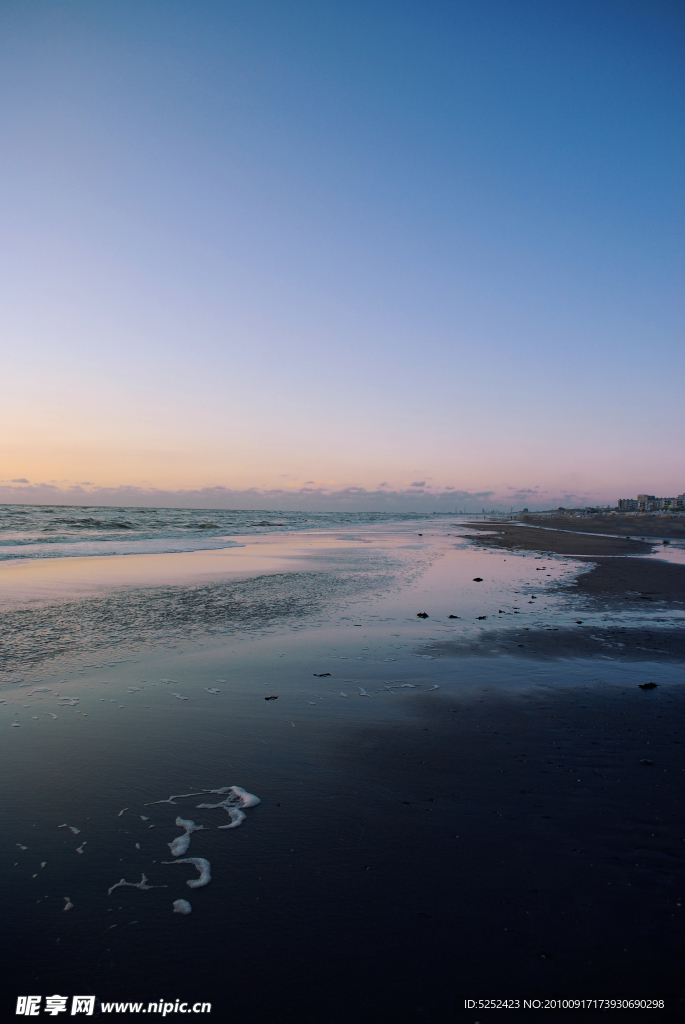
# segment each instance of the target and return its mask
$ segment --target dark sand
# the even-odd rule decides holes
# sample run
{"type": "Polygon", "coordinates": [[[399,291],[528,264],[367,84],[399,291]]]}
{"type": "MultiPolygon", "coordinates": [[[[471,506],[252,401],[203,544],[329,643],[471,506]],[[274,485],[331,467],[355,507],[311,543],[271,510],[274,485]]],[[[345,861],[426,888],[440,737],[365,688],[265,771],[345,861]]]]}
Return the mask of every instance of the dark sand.
{"type": "Polygon", "coordinates": [[[685,602],[685,565],[634,558],[608,559],[597,558],[592,560],[595,564],[589,572],[581,574],[569,589],[588,595],[609,595],[630,600],[676,601],[685,602]]]}
{"type": "Polygon", "coordinates": [[[593,536],[540,528],[513,525],[494,522],[464,523],[470,529],[488,532],[486,536],[469,538],[475,543],[490,547],[535,551],[572,556],[633,555],[648,554],[652,550],[653,544],[616,537],[593,536]]]}
{"type": "MultiPolygon", "coordinates": [[[[61,919],[60,942],[36,926],[44,905],[5,923],[15,948],[26,952],[26,968],[17,973],[18,992],[94,991],[103,998],[152,1000],[163,996],[213,1000],[220,1019],[250,1024],[347,1024],[498,1021],[503,1013],[464,1010],[465,998],[602,997],[661,997],[682,1007],[683,805],[683,700],[672,685],[646,691],[591,684],[541,695],[508,695],[493,688],[456,700],[421,698],[412,717],[383,724],[322,726],[301,734],[299,762],[259,789],[263,801],[232,839],[230,906],[221,871],[189,920],[177,920],[165,909],[156,928],[145,927],[152,906],[187,893],[183,884],[145,894],[123,889],[112,902],[114,931],[102,928],[87,951],[83,949],[78,908],[61,919]]],[[[547,1021],[604,1020],[600,1011],[544,1013],[547,1021]]],[[[506,1011],[507,1021],[529,1021],[531,1012],[506,1011]]],[[[643,1020],[643,1014],[616,1013],[611,1020],[643,1020]]],[[[112,880],[132,869],[124,863],[112,880]]]]}
{"type": "Polygon", "coordinates": [[[685,516],[672,516],[634,515],[628,516],[591,516],[579,518],[571,517],[544,517],[532,515],[523,515],[519,519],[532,525],[544,526],[571,531],[578,530],[593,533],[608,533],[620,536],[635,537],[685,538],[685,516]]]}
{"type": "Polygon", "coordinates": [[[668,662],[685,663],[685,630],[683,626],[664,628],[639,628],[610,625],[588,625],[583,622],[571,628],[542,627],[485,629],[476,637],[453,641],[437,641],[433,655],[460,658],[472,656],[491,658],[500,655],[514,657],[547,659],[570,658],[610,658],[615,661],[632,662],[668,662]]]}

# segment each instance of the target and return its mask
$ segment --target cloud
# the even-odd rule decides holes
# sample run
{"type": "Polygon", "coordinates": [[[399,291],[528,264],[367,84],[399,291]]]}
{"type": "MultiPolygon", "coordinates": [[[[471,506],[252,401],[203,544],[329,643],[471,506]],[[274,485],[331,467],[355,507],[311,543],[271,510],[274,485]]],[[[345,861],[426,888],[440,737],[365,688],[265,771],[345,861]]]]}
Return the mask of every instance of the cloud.
{"type": "Polygon", "coordinates": [[[25,478],[16,478],[18,479],[14,479],[10,482],[13,484],[28,484],[29,482],[30,481],[25,478]]]}
{"type": "Polygon", "coordinates": [[[447,491],[430,493],[414,488],[393,490],[387,487],[371,490],[358,486],[335,489],[323,487],[233,489],[221,486],[176,490],[123,486],[111,488],[76,484],[61,488],[51,482],[26,486],[0,485],[0,503],[17,504],[37,504],[124,507],[205,508],[275,511],[303,511],[454,512],[457,506],[468,511],[479,511],[484,502],[491,504],[494,492],[447,491]]]}
{"type": "Polygon", "coordinates": [[[422,488],[426,486],[426,482],[425,480],[423,481],[414,482],[409,486],[413,487],[422,488]]]}

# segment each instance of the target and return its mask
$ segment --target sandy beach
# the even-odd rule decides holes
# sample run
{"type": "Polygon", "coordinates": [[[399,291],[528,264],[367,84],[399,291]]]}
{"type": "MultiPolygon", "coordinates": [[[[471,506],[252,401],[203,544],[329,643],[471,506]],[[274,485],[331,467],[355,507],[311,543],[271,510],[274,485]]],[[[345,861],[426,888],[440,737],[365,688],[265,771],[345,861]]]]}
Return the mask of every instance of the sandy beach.
{"type": "Polygon", "coordinates": [[[484,536],[474,538],[474,543],[480,543],[487,546],[515,550],[542,551],[547,553],[573,556],[606,555],[633,555],[648,554],[652,549],[652,545],[642,541],[618,537],[596,536],[570,532],[568,528],[562,531],[552,526],[544,526],[528,527],[495,521],[489,522],[467,522],[468,529],[484,532],[484,536]]]}
{"type": "Polygon", "coordinates": [[[606,534],[635,538],[651,537],[658,538],[681,539],[685,538],[685,518],[681,515],[661,514],[657,516],[646,514],[617,515],[549,516],[537,516],[533,514],[524,514],[520,517],[522,522],[532,525],[554,529],[606,534]]]}
{"type": "MultiPolygon", "coordinates": [[[[679,942],[683,853],[679,806],[683,770],[683,611],[671,594],[624,595],[594,575],[641,572],[667,564],[629,556],[599,561],[489,546],[486,534],[434,520],[235,540],[225,552],[150,556],[80,560],[0,565],[4,631],[0,685],[0,777],[8,827],[0,838],[11,965],[19,991],[74,989],[108,1000],[210,999],[218,1012],[249,1023],[396,1022],[496,1020],[496,1011],[471,1012],[464,1000],[490,997],[531,998],[605,991],[627,998],[662,996],[674,1008],[683,997],[679,942]],[[222,797],[180,797],[235,784],[261,800],[234,831],[221,831],[225,813],[197,806],[222,797]],[[192,891],[193,866],[168,864],[178,816],[204,827],[191,836],[189,855],[211,863],[211,884],[192,891]],[[173,913],[172,902],[182,898],[192,905],[187,917],[173,913]],[[152,890],[135,888],[143,872],[152,890]]],[[[507,1019],[527,1021],[529,1013],[510,1009],[507,1019]]],[[[564,1010],[564,1020],[597,1018],[564,1010]]]]}

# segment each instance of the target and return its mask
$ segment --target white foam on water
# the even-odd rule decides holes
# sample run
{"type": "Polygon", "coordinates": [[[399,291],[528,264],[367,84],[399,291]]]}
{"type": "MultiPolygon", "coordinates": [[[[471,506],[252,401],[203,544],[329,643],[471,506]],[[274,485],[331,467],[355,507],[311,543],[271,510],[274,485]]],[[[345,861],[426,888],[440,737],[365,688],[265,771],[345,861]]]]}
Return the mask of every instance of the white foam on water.
{"type": "Polygon", "coordinates": [[[175,800],[193,797],[207,794],[205,793],[217,792],[212,790],[204,790],[195,793],[174,795],[169,798],[147,803],[143,806],[150,806],[160,804],[168,803],[175,807],[175,800]]]}
{"type": "Polygon", "coordinates": [[[177,817],[175,822],[177,826],[181,827],[185,830],[185,834],[176,838],[168,845],[173,856],[178,857],[186,853],[190,844],[190,836],[192,832],[199,830],[205,829],[205,826],[201,826],[195,825],[194,821],[177,817]]]}
{"type": "Polygon", "coordinates": [[[186,884],[191,888],[198,888],[206,886],[211,880],[210,862],[204,858],[185,858],[172,861],[162,861],[161,863],[166,865],[188,863],[193,864],[199,872],[199,878],[187,880],[186,884]]]}
{"type": "Polygon", "coordinates": [[[221,691],[215,688],[207,687],[205,687],[205,690],[209,693],[213,694],[217,694],[221,692],[221,691]]]}
{"type": "Polygon", "coordinates": [[[173,693],[173,696],[179,699],[184,700],[189,700],[189,698],[185,697],[178,693],[173,693]]]}
{"type": "Polygon", "coordinates": [[[52,718],[53,720],[57,720],[58,715],[57,717],[55,714],[51,713],[46,713],[46,716],[48,716],[52,718]]]}
{"type": "Polygon", "coordinates": [[[68,826],[74,835],[80,834],[81,830],[73,826],[68,826]]]}
{"type": "Polygon", "coordinates": [[[65,902],[64,911],[67,911],[73,908],[73,903],[71,902],[69,897],[64,897],[65,902]]]}
{"type": "Polygon", "coordinates": [[[241,809],[230,807],[226,808],[231,819],[231,824],[217,827],[220,829],[228,829],[237,827],[242,824],[246,817],[245,813],[241,809]]]}
{"type": "Polygon", "coordinates": [[[341,691],[340,690],[340,695],[346,698],[349,696],[341,691]]]}
{"type": "Polygon", "coordinates": [[[192,912],[192,908],[189,902],[183,899],[179,899],[173,902],[173,912],[178,914],[187,915],[192,912]]]}
{"type": "Polygon", "coordinates": [[[232,824],[218,827],[222,829],[235,828],[242,824],[246,817],[242,810],[255,806],[261,802],[260,798],[245,791],[242,787],[233,786],[231,787],[224,787],[220,790],[208,792],[228,793],[224,800],[214,804],[206,803],[197,805],[198,809],[214,809],[223,808],[228,813],[232,824]]]}
{"type": "Polygon", "coordinates": [[[118,812],[117,816],[121,817],[125,811],[126,811],[130,808],[127,807],[118,812]]]}
{"type": "Polygon", "coordinates": [[[19,722],[16,722],[12,723],[11,727],[20,727],[20,723],[19,722]]]}
{"type": "Polygon", "coordinates": [[[158,886],[152,886],[147,884],[148,880],[146,875],[142,872],[141,881],[137,883],[129,883],[123,878],[117,883],[112,886],[108,891],[109,896],[116,889],[120,887],[132,887],[141,890],[149,890],[158,887],[167,887],[166,885],[158,886]]]}

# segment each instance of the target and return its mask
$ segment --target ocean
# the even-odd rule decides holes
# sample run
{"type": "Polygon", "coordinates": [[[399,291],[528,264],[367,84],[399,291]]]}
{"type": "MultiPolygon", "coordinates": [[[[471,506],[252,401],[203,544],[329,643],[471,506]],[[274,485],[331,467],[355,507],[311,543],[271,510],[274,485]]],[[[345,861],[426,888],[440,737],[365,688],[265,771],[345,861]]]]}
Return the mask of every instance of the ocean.
{"type": "Polygon", "coordinates": [[[218,549],[232,545],[234,536],[322,529],[334,529],[348,525],[363,527],[373,524],[424,520],[426,515],[406,513],[319,513],[143,508],[108,508],[85,506],[0,505],[0,561],[21,558],[55,558],[164,553],[218,549]]]}

